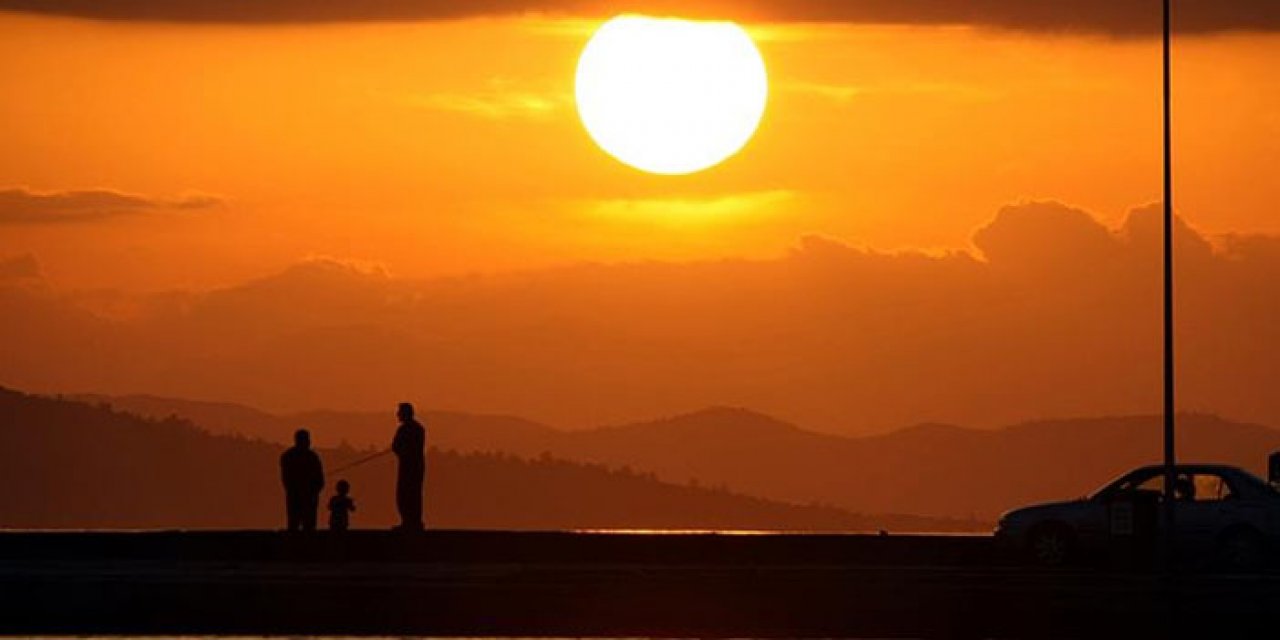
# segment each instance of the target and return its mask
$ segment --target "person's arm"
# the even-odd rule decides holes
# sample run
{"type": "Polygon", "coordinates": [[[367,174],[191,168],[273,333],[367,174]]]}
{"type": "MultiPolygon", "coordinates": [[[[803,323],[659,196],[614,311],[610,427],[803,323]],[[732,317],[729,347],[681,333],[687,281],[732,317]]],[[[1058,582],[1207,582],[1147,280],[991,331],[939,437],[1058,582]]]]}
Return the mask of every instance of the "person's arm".
{"type": "Polygon", "coordinates": [[[403,457],[407,453],[406,450],[408,444],[404,427],[402,426],[396,430],[391,447],[392,451],[399,457],[403,457]]]}

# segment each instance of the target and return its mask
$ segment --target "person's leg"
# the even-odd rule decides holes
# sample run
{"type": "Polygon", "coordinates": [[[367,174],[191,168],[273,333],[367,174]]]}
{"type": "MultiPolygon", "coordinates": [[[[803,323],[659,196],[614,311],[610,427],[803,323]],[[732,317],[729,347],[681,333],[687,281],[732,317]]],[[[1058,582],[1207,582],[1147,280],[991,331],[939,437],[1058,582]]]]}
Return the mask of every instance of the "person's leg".
{"type": "Polygon", "coordinates": [[[317,494],[314,496],[307,496],[304,507],[303,520],[303,529],[306,531],[315,531],[317,523],[319,498],[317,494]]]}
{"type": "Polygon", "coordinates": [[[411,526],[417,529],[424,529],[423,514],[423,485],[422,476],[418,475],[411,484],[409,497],[410,507],[409,519],[411,526]]]}
{"type": "Polygon", "coordinates": [[[425,493],[424,488],[425,472],[419,479],[419,483],[415,493],[417,497],[417,511],[419,526],[425,530],[425,493]]]}
{"type": "Polygon", "coordinates": [[[296,497],[290,495],[286,495],[286,515],[287,523],[286,530],[291,532],[298,530],[301,525],[299,510],[296,497]]]}
{"type": "Polygon", "coordinates": [[[409,527],[411,507],[408,498],[411,492],[406,479],[402,473],[397,479],[396,490],[396,504],[398,513],[400,517],[400,527],[405,528],[409,527]]]}
{"type": "Polygon", "coordinates": [[[400,527],[407,529],[419,529],[423,528],[422,517],[422,477],[420,472],[416,473],[411,469],[401,471],[397,479],[396,500],[398,509],[401,519],[400,527]]]}

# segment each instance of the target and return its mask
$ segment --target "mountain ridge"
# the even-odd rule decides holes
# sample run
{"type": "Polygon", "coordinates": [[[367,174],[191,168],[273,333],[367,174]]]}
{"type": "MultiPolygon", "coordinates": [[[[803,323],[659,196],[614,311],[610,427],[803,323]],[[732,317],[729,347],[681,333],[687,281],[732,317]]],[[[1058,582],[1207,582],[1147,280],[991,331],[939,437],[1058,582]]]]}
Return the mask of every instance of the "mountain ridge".
{"type": "MultiPolygon", "coordinates": [[[[105,406],[0,389],[0,482],[9,489],[0,495],[0,528],[279,528],[284,497],[279,486],[278,458],[285,446],[254,439],[212,434],[181,418],[146,419],[105,406]]],[[[765,529],[826,531],[892,529],[973,530],[983,526],[980,522],[901,515],[863,515],[828,506],[787,504],[715,489],[659,482],[652,474],[551,458],[523,459],[504,454],[447,452],[434,449],[429,452],[426,500],[429,525],[448,528],[542,529],[765,529]]],[[[386,527],[394,522],[395,465],[387,457],[340,474],[352,480],[357,527],[386,527]]],[[[373,453],[368,449],[322,447],[317,450],[331,470],[373,453]]],[[[331,473],[327,479],[330,488],[339,476],[331,473]]]]}
{"type": "MultiPolygon", "coordinates": [[[[793,503],[824,503],[859,512],[906,512],[991,520],[1004,510],[1033,502],[1080,496],[1134,466],[1158,462],[1162,420],[1157,416],[1120,416],[1029,421],[998,429],[979,429],[936,423],[920,424],[873,436],[849,437],[813,432],[761,413],[734,407],[714,407],[680,415],[589,430],[568,431],[513,417],[490,417],[448,412],[424,412],[431,440],[438,447],[465,452],[489,451],[530,458],[546,453],[562,459],[636,469],[672,483],[727,487],[744,494],[793,503]]],[[[1231,463],[1263,474],[1266,454],[1280,447],[1280,432],[1263,425],[1236,422],[1204,414],[1179,414],[1181,459],[1231,463]]],[[[281,417],[272,423],[276,439],[283,442],[297,425],[313,428],[320,442],[349,442],[362,446],[385,446],[395,425],[390,416],[373,413],[313,412],[308,423],[281,417]],[[342,436],[359,433],[364,441],[342,436]]]]}

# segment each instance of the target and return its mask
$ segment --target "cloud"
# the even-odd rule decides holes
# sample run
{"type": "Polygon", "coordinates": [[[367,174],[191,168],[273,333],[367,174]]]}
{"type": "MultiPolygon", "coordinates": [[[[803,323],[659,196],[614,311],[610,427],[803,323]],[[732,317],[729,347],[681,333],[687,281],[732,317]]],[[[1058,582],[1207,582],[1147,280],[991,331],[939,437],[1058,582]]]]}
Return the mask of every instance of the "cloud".
{"type": "MultiPolygon", "coordinates": [[[[1028,202],[1004,208],[974,236],[974,250],[937,254],[871,251],[830,237],[807,236],[792,253],[773,259],[591,264],[543,270],[419,281],[385,274],[375,265],[317,256],[280,273],[222,290],[186,294],[136,307],[156,311],[120,325],[94,325],[61,297],[0,296],[0,380],[37,380],[47,389],[147,390],[154,393],[234,399],[272,407],[380,407],[417,392],[438,406],[520,415],[572,427],[616,423],[713,404],[754,407],[810,426],[852,435],[926,421],[997,425],[1040,417],[1143,413],[1160,406],[1161,280],[1159,207],[1140,207],[1122,225],[1106,225],[1088,212],[1056,202],[1028,202]]],[[[1180,223],[1176,239],[1180,407],[1280,425],[1280,321],[1280,238],[1251,235],[1212,237],[1180,223]]],[[[658,214],[683,200],[618,202],[609,214],[658,214]]],[[[788,195],[763,192],[718,198],[727,213],[788,195]]],[[[706,204],[690,196],[688,214],[706,204]]]]}
{"type": "Polygon", "coordinates": [[[1087,212],[1051,201],[1006,206],[999,211],[994,220],[974,233],[973,243],[988,261],[999,268],[1036,269],[1070,265],[1072,257],[1087,257],[1093,261],[1111,258],[1121,248],[1114,234],[1087,212]]]}
{"type": "Polygon", "coordinates": [[[841,104],[848,103],[860,98],[879,96],[913,96],[926,95],[946,98],[966,102],[989,102],[999,97],[997,93],[977,86],[958,83],[924,82],[913,82],[882,85],[861,85],[798,81],[778,84],[777,90],[794,94],[814,97],[841,104]]]}
{"type": "Polygon", "coordinates": [[[573,99],[568,94],[546,91],[535,91],[516,87],[510,80],[503,78],[492,78],[483,90],[464,92],[435,92],[412,97],[411,104],[433,110],[464,114],[491,120],[503,120],[515,118],[537,119],[545,117],[571,104],[573,99]]]}
{"type": "Polygon", "coordinates": [[[43,275],[40,265],[33,254],[24,254],[15,257],[0,259],[0,283],[40,280],[43,275]]]}
{"type": "Polygon", "coordinates": [[[551,113],[561,106],[561,101],[545,96],[529,93],[513,93],[498,95],[484,94],[436,93],[424,96],[414,101],[418,105],[435,110],[467,114],[486,119],[501,120],[519,117],[537,118],[551,113]]]}
{"type": "Polygon", "coordinates": [[[47,192],[37,192],[22,188],[0,189],[0,225],[21,224],[82,223],[123,216],[169,210],[187,211],[205,209],[222,205],[223,199],[206,194],[190,194],[171,199],[156,198],[104,189],[74,190],[47,192]]]}
{"type": "Polygon", "coordinates": [[[740,220],[745,216],[767,215],[800,196],[796,192],[787,190],[768,190],[699,198],[679,197],[639,199],[613,199],[589,203],[589,209],[592,214],[612,219],[655,224],[672,227],[687,227],[714,223],[729,218],[740,220]]]}
{"type": "MultiPolygon", "coordinates": [[[[277,23],[405,20],[439,20],[498,15],[541,14],[602,17],[624,12],[633,12],[761,21],[952,25],[965,25],[1045,32],[1076,32],[1133,35],[1157,33],[1160,23],[1158,4],[1151,0],[1082,0],[1051,2],[1044,0],[869,0],[706,0],[695,5],[677,0],[477,0],[469,3],[450,0],[365,0],[361,2],[318,2],[311,0],[112,0],[0,0],[0,9],[114,20],[238,23],[277,23]]],[[[1176,0],[1176,28],[1189,34],[1228,31],[1274,31],[1280,28],[1280,4],[1274,0],[1176,0]]]]}
{"type": "Polygon", "coordinates": [[[854,98],[867,94],[869,90],[863,86],[809,82],[791,82],[779,86],[778,90],[799,94],[812,96],[841,103],[851,102],[854,98]]]}
{"type": "Polygon", "coordinates": [[[219,197],[207,194],[195,193],[189,193],[172,200],[164,202],[163,206],[170,208],[184,210],[193,210],[211,208],[221,206],[225,204],[225,200],[219,197]]]}

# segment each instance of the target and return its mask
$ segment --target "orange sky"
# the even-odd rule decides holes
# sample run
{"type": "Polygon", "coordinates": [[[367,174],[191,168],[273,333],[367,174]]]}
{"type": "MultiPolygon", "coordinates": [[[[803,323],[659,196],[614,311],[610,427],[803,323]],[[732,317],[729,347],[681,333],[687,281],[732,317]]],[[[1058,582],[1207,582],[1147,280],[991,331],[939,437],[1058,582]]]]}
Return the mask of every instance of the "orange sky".
{"type": "MultiPolygon", "coordinates": [[[[571,100],[574,64],[595,23],[563,19],[502,18],[459,21],[288,26],[218,26],[110,23],[0,13],[0,187],[50,191],[102,188],[170,202],[199,193],[218,197],[221,205],[56,224],[12,223],[0,227],[0,259],[31,252],[54,282],[64,287],[142,289],[222,286],[317,255],[381,263],[397,274],[416,276],[572,263],[781,255],[811,232],[883,249],[967,247],[971,234],[1005,204],[1034,199],[1067,201],[1111,222],[1159,196],[1157,40],[1035,35],[957,27],[751,25],[770,71],[772,99],[758,135],[739,156],[708,172],[677,178],[646,175],[618,163],[594,146],[579,123],[571,100]]],[[[1280,36],[1183,36],[1177,46],[1178,207],[1200,230],[1280,233],[1274,202],[1280,198],[1280,82],[1274,74],[1280,36]]]]}
{"type": "MultiPolygon", "coordinates": [[[[597,22],[566,17],[500,17],[463,20],[242,25],[91,20],[0,14],[0,384],[40,392],[141,392],[238,401],[274,409],[380,407],[410,396],[436,408],[507,413],[574,427],[615,423],[717,405],[746,406],[833,433],[870,433],[927,420],[991,426],[1038,417],[1158,412],[1158,235],[1154,209],[1128,215],[1160,197],[1159,42],[1151,37],[1056,34],[971,27],[782,23],[749,24],[768,67],[773,92],[759,132],[741,153],[710,171],[681,177],[648,176],[597,149],[578,120],[572,100],[576,60],[597,22]],[[476,272],[493,277],[427,281],[432,276],[476,272]]],[[[1195,228],[1180,240],[1180,407],[1278,425],[1280,236],[1280,79],[1280,35],[1179,35],[1176,54],[1177,208],[1195,228]]],[[[224,5],[141,2],[153,12],[224,5]]],[[[283,3],[290,10],[330,4],[283,3]]]]}

